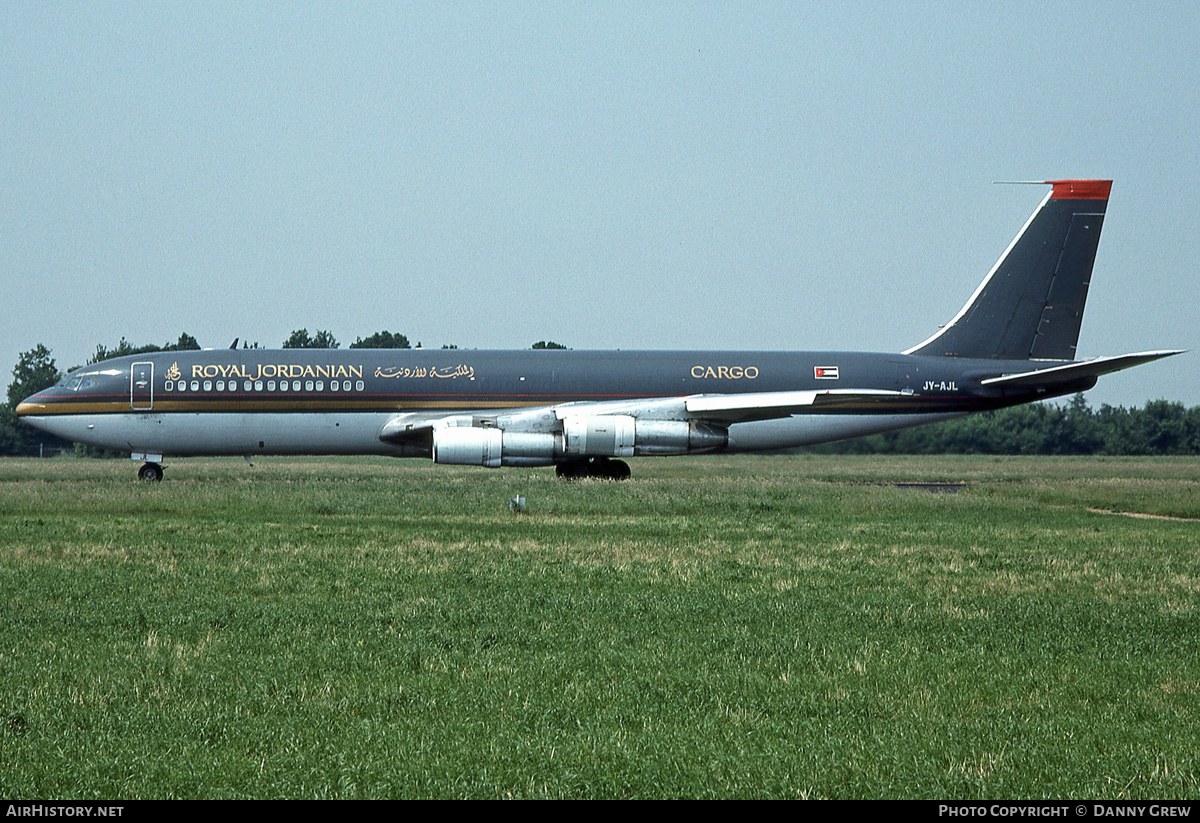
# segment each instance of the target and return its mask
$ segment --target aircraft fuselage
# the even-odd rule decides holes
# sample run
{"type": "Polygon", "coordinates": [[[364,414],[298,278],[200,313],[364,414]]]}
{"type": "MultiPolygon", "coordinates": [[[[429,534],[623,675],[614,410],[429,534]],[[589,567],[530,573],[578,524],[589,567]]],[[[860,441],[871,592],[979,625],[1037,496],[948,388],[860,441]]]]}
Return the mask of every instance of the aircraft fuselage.
{"type": "Polygon", "coordinates": [[[820,394],[846,386],[887,391],[887,404],[856,394],[781,419],[732,421],[727,443],[708,451],[752,451],[794,447],[930,422],[929,415],[954,416],[1087,389],[1095,378],[1068,380],[1051,390],[1017,390],[981,386],[981,377],[1028,368],[1028,361],[1003,362],[860,352],[773,352],[382,350],[243,350],[156,353],[117,359],[78,369],[57,385],[26,400],[17,411],[27,422],[65,439],[113,449],[164,456],[306,454],[374,454],[430,457],[428,443],[380,438],[385,426],[402,414],[415,421],[468,415],[475,424],[537,408],[600,404],[612,412],[623,401],[669,400],[694,396],[808,391],[820,394]]]}

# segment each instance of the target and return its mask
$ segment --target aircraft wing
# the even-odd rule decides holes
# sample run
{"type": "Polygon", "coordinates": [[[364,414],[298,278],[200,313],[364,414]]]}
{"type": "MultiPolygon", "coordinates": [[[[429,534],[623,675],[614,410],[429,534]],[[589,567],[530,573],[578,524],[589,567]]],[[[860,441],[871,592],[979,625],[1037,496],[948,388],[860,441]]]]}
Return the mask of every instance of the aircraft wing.
{"type": "Polygon", "coordinates": [[[1088,360],[1019,373],[1002,375],[981,380],[982,385],[992,387],[1007,387],[1012,386],[1025,388],[1055,384],[1086,377],[1097,377],[1181,353],[1183,350],[1162,350],[1096,358],[1088,360]]]}
{"type": "Polygon", "coordinates": [[[536,432],[560,429],[562,420],[583,416],[623,415],[650,420],[679,420],[709,422],[722,425],[742,422],[784,418],[830,408],[843,408],[882,404],[911,397],[911,392],[867,389],[836,389],[817,391],[795,391],[697,395],[594,402],[573,402],[537,407],[475,411],[462,413],[428,412],[401,413],[389,420],[380,431],[379,438],[388,442],[422,445],[430,445],[434,428],[478,425],[484,419],[487,426],[512,431],[536,432]]]}

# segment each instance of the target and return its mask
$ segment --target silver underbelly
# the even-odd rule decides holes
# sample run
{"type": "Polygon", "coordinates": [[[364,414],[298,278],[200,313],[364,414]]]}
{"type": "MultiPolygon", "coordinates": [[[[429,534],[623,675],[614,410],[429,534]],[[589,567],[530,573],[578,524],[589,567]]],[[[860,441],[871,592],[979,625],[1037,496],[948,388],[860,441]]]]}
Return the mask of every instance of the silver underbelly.
{"type": "Polygon", "coordinates": [[[413,450],[380,441],[378,432],[395,413],[160,413],[139,413],[25,417],[26,422],[64,439],[106,448],[175,456],[230,455],[299,455],[366,454],[406,456],[413,450]]]}
{"type": "MultiPolygon", "coordinates": [[[[27,416],[23,420],[63,439],[111,449],[179,457],[213,455],[350,455],[429,456],[427,451],[417,446],[405,446],[379,440],[380,431],[396,412],[218,413],[144,413],[44,416],[27,416]]],[[[784,419],[733,424],[729,429],[728,453],[791,448],[883,432],[963,416],[955,413],[892,415],[800,415],[784,419]]]]}

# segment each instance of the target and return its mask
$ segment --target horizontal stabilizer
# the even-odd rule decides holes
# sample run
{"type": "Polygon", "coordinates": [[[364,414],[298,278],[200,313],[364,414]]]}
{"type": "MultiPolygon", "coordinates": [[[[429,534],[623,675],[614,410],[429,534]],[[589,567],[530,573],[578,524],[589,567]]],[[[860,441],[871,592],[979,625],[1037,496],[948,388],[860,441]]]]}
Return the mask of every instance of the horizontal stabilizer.
{"type": "Polygon", "coordinates": [[[1183,350],[1163,350],[1104,357],[1020,373],[1003,375],[981,380],[982,385],[992,387],[1032,387],[1056,384],[1088,377],[1097,377],[1181,353],[1183,350]]]}

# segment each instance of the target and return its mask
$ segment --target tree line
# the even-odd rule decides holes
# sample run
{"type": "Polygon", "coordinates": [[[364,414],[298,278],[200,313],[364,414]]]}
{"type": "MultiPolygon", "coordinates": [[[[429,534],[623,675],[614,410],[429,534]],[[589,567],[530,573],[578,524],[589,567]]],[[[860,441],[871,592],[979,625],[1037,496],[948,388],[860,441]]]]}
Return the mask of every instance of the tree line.
{"type": "MultiPolygon", "coordinates": [[[[834,454],[1158,455],[1200,455],[1200,406],[1185,407],[1182,403],[1155,399],[1138,408],[1104,405],[1094,410],[1080,393],[1061,405],[1049,402],[1018,406],[924,426],[806,448],[806,452],[834,454]]],[[[37,455],[40,448],[63,449],[71,445],[19,423],[15,415],[16,405],[27,396],[55,384],[63,376],[48,348],[40,344],[20,355],[7,391],[7,402],[0,410],[0,455],[37,455]]],[[[99,344],[88,364],[122,356],[162,351],[199,350],[197,340],[184,332],[174,344],[133,346],[123,338],[112,348],[99,344]]],[[[284,348],[338,348],[338,341],[324,329],[310,335],[307,329],[299,329],[284,342],[284,348]]],[[[351,343],[348,348],[412,348],[404,334],[382,331],[351,343]]],[[[562,344],[539,340],[531,349],[566,349],[562,344]]],[[[242,345],[247,348],[259,348],[256,343],[242,345]]]]}
{"type": "MultiPolygon", "coordinates": [[[[328,330],[319,330],[311,336],[305,328],[293,332],[283,344],[282,348],[301,348],[338,349],[340,344],[328,330]]],[[[412,348],[406,335],[388,331],[379,331],[366,338],[358,337],[354,343],[349,344],[349,348],[398,349],[407,349],[412,348]]],[[[530,347],[535,350],[552,349],[566,349],[566,345],[544,340],[535,343],[530,347]]],[[[458,349],[457,344],[443,344],[440,349],[458,349]]],[[[422,348],[422,344],[418,342],[415,348],[422,348]]]]}
{"type": "Polygon", "coordinates": [[[1142,407],[1126,407],[1102,404],[1099,409],[1091,408],[1082,394],[1077,394],[1064,404],[1045,402],[1016,406],[939,423],[805,448],[806,452],[830,454],[978,454],[1003,455],[1200,455],[1200,406],[1185,407],[1182,403],[1160,399],[1148,402],[1142,407]]]}

